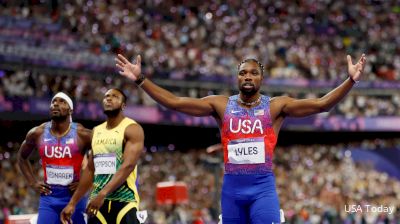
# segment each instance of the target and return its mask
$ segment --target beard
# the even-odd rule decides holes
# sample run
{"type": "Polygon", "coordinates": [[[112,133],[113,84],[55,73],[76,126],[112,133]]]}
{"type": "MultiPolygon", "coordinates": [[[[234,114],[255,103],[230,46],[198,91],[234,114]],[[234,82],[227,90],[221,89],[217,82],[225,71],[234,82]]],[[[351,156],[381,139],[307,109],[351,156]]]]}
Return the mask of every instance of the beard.
{"type": "Polygon", "coordinates": [[[253,88],[244,88],[244,85],[248,83],[245,83],[241,85],[239,89],[242,94],[249,97],[255,95],[258,91],[258,89],[252,84],[251,83],[252,87],[253,88]]]}
{"type": "Polygon", "coordinates": [[[67,118],[70,116],[68,115],[52,115],[51,118],[51,120],[58,122],[59,122],[67,120],[67,118]]]}
{"type": "Polygon", "coordinates": [[[103,110],[103,113],[108,117],[115,117],[121,112],[121,108],[116,108],[118,109],[108,110],[103,110]]]}

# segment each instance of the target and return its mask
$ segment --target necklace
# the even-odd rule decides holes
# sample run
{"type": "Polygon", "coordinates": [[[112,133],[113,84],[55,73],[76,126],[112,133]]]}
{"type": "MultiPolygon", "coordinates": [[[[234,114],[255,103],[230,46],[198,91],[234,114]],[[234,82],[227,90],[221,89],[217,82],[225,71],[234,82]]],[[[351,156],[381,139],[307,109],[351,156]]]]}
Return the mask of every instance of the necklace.
{"type": "Polygon", "coordinates": [[[239,96],[238,99],[239,103],[243,104],[247,106],[253,106],[259,103],[261,99],[261,94],[255,101],[251,102],[247,102],[243,101],[239,96]]]}
{"type": "Polygon", "coordinates": [[[54,132],[50,127],[50,130],[51,134],[56,137],[59,138],[64,136],[70,131],[71,125],[70,123],[66,131],[60,135],[59,135],[55,133],[54,132]]]}

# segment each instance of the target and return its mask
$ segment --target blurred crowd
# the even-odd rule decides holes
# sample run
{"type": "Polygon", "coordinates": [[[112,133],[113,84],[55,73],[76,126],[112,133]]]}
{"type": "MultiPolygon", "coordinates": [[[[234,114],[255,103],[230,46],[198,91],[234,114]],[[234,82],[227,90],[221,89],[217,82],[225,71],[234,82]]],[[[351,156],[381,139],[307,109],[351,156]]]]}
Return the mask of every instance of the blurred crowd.
{"type": "Polygon", "coordinates": [[[332,0],[320,1],[247,0],[243,1],[228,0],[224,1],[153,0],[123,1],[112,0],[36,1],[32,0],[0,1],[0,49],[5,59],[23,54],[25,63],[29,57],[35,62],[35,56],[41,60],[54,60],[50,66],[61,66],[65,63],[71,63],[67,67],[79,69],[80,63],[93,64],[92,69],[105,65],[113,67],[113,53],[123,53],[131,58],[141,53],[144,67],[144,73],[170,79],[178,79],[201,80],[208,77],[229,76],[235,73],[237,63],[247,57],[258,58],[265,66],[267,76],[278,79],[341,80],[347,77],[346,53],[358,58],[363,52],[367,54],[368,64],[365,70],[365,79],[371,81],[382,79],[389,80],[400,80],[400,60],[400,7],[397,1],[336,1],[332,0]]]}
{"type": "MultiPolygon", "coordinates": [[[[360,148],[366,150],[373,150],[388,149],[399,150],[400,140],[396,139],[377,140],[379,139],[345,144],[329,145],[297,145],[277,147],[275,154],[275,166],[274,170],[280,202],[287,222],[299,224],[312,223],[398,223],[400,219],[400,180],[376,170],[369,162],[356,163],[351,159],[352,149],[360,148]],[[349,208],[344,206],[368,204],[373,205],[396,206],[393,214],[368,212],[348,213],[349,208]]],[[[162,224],[166,223],[171,224],[198,223],[213,224],[217,222],[220,209],[219,201],[223,170],[222,152],[218,151],[213,154],[207,154],[204,149],[192,149],[181,152],[172,145],[162,147],[153,146],[146,148],[139,165],[139,188],[141,199],[140,210],[146,210],[150,213],[147,223],[162,224]],[[163,205],[157,204],[155,198],[156,184],[163,181],[183,181],[188,185],[189,203],[176,205],[163,205]]],[[[0,223],[8,214],[23,214],[36,212],[38,197],[26,184],[16,167],[16,152],[20,143],[9,143],[1,146],[0,155],[0,223]]],[[[42,172],[36,163],[37,174],[42,177],[42,172]]]]}
{"type": "MultiPolygon", "coordinates": [[[[104,78],[97,78],[87,74],[83,74],[78,76],[70,75],[53,75],[25,70],[17,71],[0,71],[0,97],[13,99],[13,97],[28,98],[40,98],[49,99],[57,92],[62,91],[70,95],[74,100],[87,102],[94,101],[101,102],[103,96],[106,90],[110,88],[120,88],[128,97],[128,105],[134,105],[155,106],[156,104],[150,97],[131,83],[126,81],[124,77],[116,76],[107,76],[104,78]]],[[[361,117],[392,116],[400,116],[400,93],[396,92],[391,95],[367,95],[352,93],[330,111],[330,115],[342,115],[348,118],[361,117]]],[[[208,95],[217,94],[228,95],[237,94],[237,91],[229,89],[210,89],[198,87],[188,87],[186,88],[167,88],[176,94],[181,96],[204,97],[208,95]]],[[[289,94],[278,92],[265,93],[273,96],[285,94],[296,98],[314,98],[323,96],[322,94],[310,93],[303,93],[289,94]]]]}

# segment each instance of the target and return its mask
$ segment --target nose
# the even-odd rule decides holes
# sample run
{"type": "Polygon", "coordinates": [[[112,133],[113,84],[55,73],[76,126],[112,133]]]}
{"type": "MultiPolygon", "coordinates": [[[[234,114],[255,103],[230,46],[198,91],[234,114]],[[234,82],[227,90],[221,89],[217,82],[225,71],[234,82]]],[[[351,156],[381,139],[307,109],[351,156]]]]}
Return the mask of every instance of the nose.
{"type": "Polygon", "coordinates": [[[251,81],[252,79],[252,77],[250,73],[246,73],[244,77],[245,79],[245,81],[251,81]]]}

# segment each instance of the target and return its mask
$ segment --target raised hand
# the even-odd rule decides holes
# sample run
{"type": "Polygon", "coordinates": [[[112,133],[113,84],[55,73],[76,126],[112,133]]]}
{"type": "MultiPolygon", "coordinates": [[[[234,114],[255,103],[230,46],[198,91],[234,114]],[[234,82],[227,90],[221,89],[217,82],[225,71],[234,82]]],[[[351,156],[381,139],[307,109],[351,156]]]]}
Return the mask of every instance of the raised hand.
{"type": "Polygon", "coordinates": [[[361,58],[359,60],[356,64],[353,64],[352,59],[350,55],[347,55],[348,67],[348,72],[351,79],[356,82],[359,81],[362,74],[364,70],[366,62],[366,58],[365,54],[362,54],[361,58]]]}
{"type": "Polygon", "coordinates": [[[124,76],[134,81],[136,81],[140,75],[141,73],[141,56],[139,55],[137,56],[136,61],[137,62],[132,63],[127,60],[123,55],[119,54],[118,55],[116,59],[115,57],[116,64],[117,62],[116,66],[120,69],[119,73],[124,76]]]}

